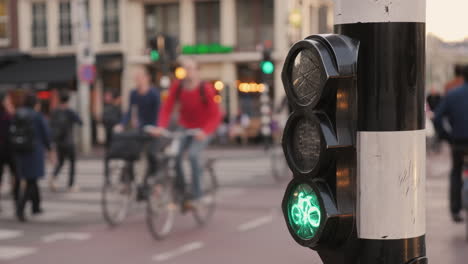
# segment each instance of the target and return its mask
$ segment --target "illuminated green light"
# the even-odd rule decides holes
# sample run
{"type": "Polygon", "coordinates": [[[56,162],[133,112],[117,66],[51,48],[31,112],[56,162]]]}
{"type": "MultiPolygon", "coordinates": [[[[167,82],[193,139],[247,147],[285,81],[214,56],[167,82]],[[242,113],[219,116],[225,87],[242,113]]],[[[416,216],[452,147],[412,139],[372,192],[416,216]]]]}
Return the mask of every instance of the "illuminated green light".
{"type": "Polygon", "coordinates": [[[302,239],[307,240],[314,238],[320,226],[322,215],[320,206],[317,195],[309,185],[305,184],[302,184],[297,186],[290,197],[287,205],[288,215],[288,221],[290,226],[297,236],[298,236],[302,239]]]}
{"type": "Polygon", "coordinates": [[[274,62],[268,61],[262,61],[260,67],[261,65],[261,69],[264,74],[272,74],[274,71],[275,67],[273,63],[274,62]]]}
{"type": "Polygon", "coordinates": [[[156,50],[151,50],[150,55],[151,60],[154,61],[158,61],[160,57],[160,55],[158,51],[156,50]]]}

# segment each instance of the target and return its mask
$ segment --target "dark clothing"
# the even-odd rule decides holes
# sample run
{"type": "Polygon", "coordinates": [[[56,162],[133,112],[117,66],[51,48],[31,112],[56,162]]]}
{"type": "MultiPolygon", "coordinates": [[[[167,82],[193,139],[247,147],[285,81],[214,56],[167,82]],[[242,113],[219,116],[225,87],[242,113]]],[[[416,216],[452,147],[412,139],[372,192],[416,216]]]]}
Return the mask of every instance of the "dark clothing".
{"type": "Polygon", "coordinates": [[[82,125],[82,121],[76,112],[70,109],[57,109],[52,112],[51,117],[52,117],[51,121],[52,131],[54,135],[61,133],[56,130],[60,128],[55,124],[59,121],[55,120],[58,115],[64,115],[66,120],[66,131],[64,131],[64,137],[60,138],[54,137],[54,141],[57,146],[74,146],[74,137],[73,128],[75,124],[82,125]]]}
{"type": "Polygon", "coordinates": [[[70,162],[69,173],[69,178],[68,187],[70,188],[74,185],[75,175],[75,168],[76,154],[74,146],[70,145],[71,146],[58,146],[57,148],[58,162],[54,170],[54,178],[56,178],[60,172],[64,164],[65,160],[67,160],[70,162]]]}
{"type": "Polygon", "coordinates": [[[36,179],[42,178],[45,174],[45,153],[46,149],[50,150],[50,135],[49,128],[42,114],[37,112],[32,109],[27,109],[30,113],[32,117],[34,130],[34,148],[32,152],[20,153],[15,154],[15,159],[17,167],[17,173],[21,179],[36,179]]]}
{"type": "Polygon", "coordinates": [[[102,122],[105,128],[106,138],[106,148],[109,148],[112,141],[113,130],[114,126],[118,124],[122,118],[122,112],[119,106],[118,106],[114,104],[105,104],[103,113],[102,118],[102,122]]]}
{"type": "Polygon", "coordinates": [[[468,93],[468,84],[466,83],[458,88],[449,92],[441,102],[437,108],[435,112],[434,124],[435,124],[437,132],[442,138],[450,139],[452,142],[456,142],[468,140],[468,93]],[[451,128],[450,132],[445,129],[443,125],[443,119],[447,116],[451,128]]]}
{"type": "Polygon", "coordinates": [[[435,111],[440,103],[442,99],[441,95],[439,94],[430,94],[427,98],[427,102],[429,107],[431,111],[435,111]]]}
{"type": "Polygon", "coordinates": [[[461,211],[462,207],[462,198],[461,196],[463,183],[462,182],[462,176],[464,160],[465,151],[458,148],[452,148],[452,168],[450,176],[450,208],[452,214],[457,214],[461,211]]]}
{"type": "Polygon", "coordinates": [[[3,177],[4,167],[8,165],[10,172],[11,177],[12,175],[13,187],[13,197],[16,202],[18,198],[19,188],[19,180],[17,176],[16,169],[16,165],[13,158],[11,154],[1,154],[0,157],[0,186],[2,185],[3,181],[3,177]]]}
{"type": "Polygon", "coordinates": [[[132,111],[137,111],[138,125],[139,128],[142,128],[147,125],[151,125],[154,126],[157,122],[157,118],[159,113],[160,103],[160,96],[159,91],[155,88],[151,88],[147,93],[143,95],[139,94],[137,90],[133,90],[130,95],[130,101],[129,108],[123,119],[122,124],[127,126],[132,117],[132,111]]]}
{"type": "Polygon", "coordinates": [[[32,212],[34,213],[38,213],[42,210],[40,204],[41,200],[39,188],[38,184],[37,179],[29,179],[27,180],[26,181],[26,187],[17,205],[17,215],[20,216],[24,217],[24,210],[27,202],[30,201],[32,202],[32,212]]]}
{"type": "Polygon", "coordinates": [[[11,153],[11,148],[9,140],[9,131],[12,117],[6,112],[2,110],[1,109],[0,116],[0,152],[3,153],[11,153]]]}

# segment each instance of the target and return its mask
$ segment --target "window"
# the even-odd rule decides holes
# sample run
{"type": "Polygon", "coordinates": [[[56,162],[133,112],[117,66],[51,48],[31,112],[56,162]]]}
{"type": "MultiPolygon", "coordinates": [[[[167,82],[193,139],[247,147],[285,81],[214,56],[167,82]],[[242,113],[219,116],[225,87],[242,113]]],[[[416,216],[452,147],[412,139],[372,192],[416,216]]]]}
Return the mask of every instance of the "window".
{"type": "Polygon", "coordinates": [[[103,42],[106,43],[118,43],[120,38],[119,25],[119,0],[104,0],[104,9],[103,42]]]}
{"type": "Polygon", "coordinates": [[[165,34],[174,37],[178,38],[180,29],[179,26],[179,4],[159,4],[157,5],[149,5],[145,6],[145,24],[147,40],[151,39],[155,35],[159,33],[165,34]]]}
{"type": "Polygon", "coordinates": [[[32,47],[47,47],[47,31],[46,2],[33,2],[32,5],[32,47]]]}
{"type": "Polygon", "coordinates": [[[8,45],[10,36],[8,35],[10,34],[9,27],[9,15],[8,17],[9,12],[9,8],[8,1],[6,0],[0,0],[0,45],[8,45]]]}
{"type": "Polygon", "coordinates": [[[200,1],[196,2],[196,35],[197,39],[196,40],[198,44],[207,44],[220,43],[220,5],[219,1],[200,1]]]}
{"type": "Polygon", "coordinates": [[[71,45],[72,43],[72,26],[71,9],[71,5],[70,1],[62,1],[59,5],[59,41],[60,45],[64,46],[71,45]]]}
{"type": "Polygon", "coordinates": [[[326,6],[321,6],[319,9],[319,33],[321,34],[325,33],[329,33],[331,30],[328,25],[328,7],[326,6]]]}
{"type": "Polygon", "coordinates": [[[273,41],[274,23],[274,0],[237,0],[237,23],[238,33],[237,31],[238,47],[241,50],[255,50],[257,46],[263,44],[266,40],[273,41]]]}

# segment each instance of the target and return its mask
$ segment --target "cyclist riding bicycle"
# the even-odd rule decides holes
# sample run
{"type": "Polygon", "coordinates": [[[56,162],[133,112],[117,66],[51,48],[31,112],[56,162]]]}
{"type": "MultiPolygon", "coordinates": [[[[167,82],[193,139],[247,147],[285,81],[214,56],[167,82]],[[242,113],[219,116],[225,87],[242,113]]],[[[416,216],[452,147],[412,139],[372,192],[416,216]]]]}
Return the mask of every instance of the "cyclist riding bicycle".
{"type": "Polygon", "coordinates": [[[214,88],[211,83],[201,81],[198,70],[198,66],[196,62],[192,60],[184,60],[181,65],[186,71],[186,78],[181,81],[175,81],[170,88],[168,97],[161,107],[158,123],[158,127],[152,129],[149,133],[156,137],[161,136],[170,123],[170,118],[176,103],[179,105],[179,117],[178,124],[181,130],[201,129],[194,135],[186,134],[181,140],[181,142],[176,159],[176,173],[175,188],[182,192],[187,194],[187,200],[198,200],[203,195],[202,191],[201,178],[203,171],[201,160],[203,151],[209,144],[222,120],[222,114],[219,105],[215,102],[214,98],[216,94],[214,88]],[[185,189],[184,171],[182,163],[184,153],[188,153],[192,175],[192,191],[189,195],[185,189]]]}
{"type": "MultiPolygon", "coordinates": [[[[148,125],[153,125],[157,122],[157,118],[159,114],[160,104],[160,96],[159,89],[151,85],[150,80],[150,76],[146,68],[142,67],[136,70],[135,77],[136,88],[130,93],[129,107],[120,124],[114,128],[114,132],[122,132],[125,126],[130,126],[141,130],[148,125]]],[[[153,140],[147,150],[148,170],[147,168],[146,176],[153,175],[156,171],[156,161],[157,141],[153,140]]]]}

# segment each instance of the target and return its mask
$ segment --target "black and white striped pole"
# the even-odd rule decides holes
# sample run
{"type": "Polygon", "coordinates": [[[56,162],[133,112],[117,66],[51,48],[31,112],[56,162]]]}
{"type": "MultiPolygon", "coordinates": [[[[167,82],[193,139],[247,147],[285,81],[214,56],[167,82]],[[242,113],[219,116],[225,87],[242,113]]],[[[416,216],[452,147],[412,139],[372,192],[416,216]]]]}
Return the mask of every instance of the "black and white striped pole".
{"type": "Polygon", "coordinates": [[[336,0],[335,5],[335,31],[360,41],[358,69],[358,131],[357,135],[358,167],[357,229],[361,250],[360,263],[405,263],[418,264],[427,263],[425,241],[425,135],[424,130],[425,34],[425,0],[384,0],[380,1],[362,0],[336,0]]]}

